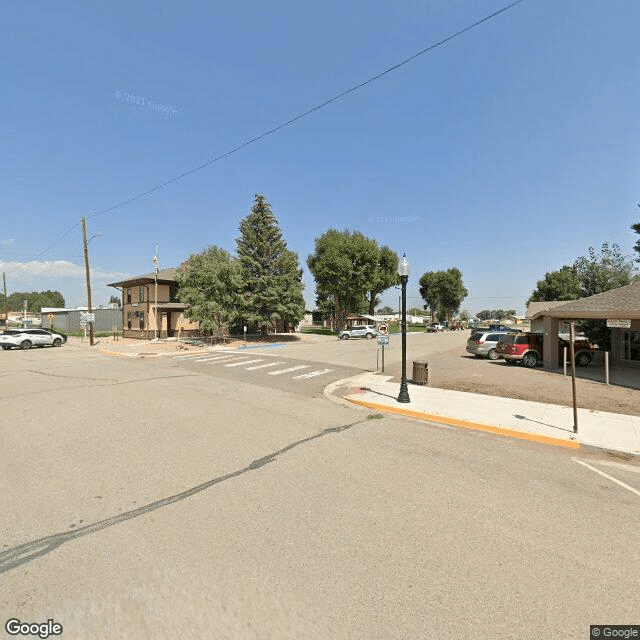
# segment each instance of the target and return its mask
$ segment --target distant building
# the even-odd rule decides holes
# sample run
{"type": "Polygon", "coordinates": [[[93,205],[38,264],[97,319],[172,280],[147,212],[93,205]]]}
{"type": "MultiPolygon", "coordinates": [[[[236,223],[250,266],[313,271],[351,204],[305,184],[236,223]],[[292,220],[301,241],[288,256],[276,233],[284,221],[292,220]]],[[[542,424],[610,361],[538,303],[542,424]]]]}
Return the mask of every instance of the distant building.
{"type": "MultiPolygon", "coordinates": [[[[88,312],[88,307],[78,307],[74,309],[60,308],[47,308],[43,307],[38,320],[43,328],[49,328],[63,332],[67,331],[72,332],[83,330],[83,325],[81,324],[82,314],[88,312]]],[[[116,330],[121,333],[122,327],[122,310],[111,306],[104,308],[100,306],[96,308],[92,308],[95,318],[93,325],[94,331],[109,332],[116,330]]]]}

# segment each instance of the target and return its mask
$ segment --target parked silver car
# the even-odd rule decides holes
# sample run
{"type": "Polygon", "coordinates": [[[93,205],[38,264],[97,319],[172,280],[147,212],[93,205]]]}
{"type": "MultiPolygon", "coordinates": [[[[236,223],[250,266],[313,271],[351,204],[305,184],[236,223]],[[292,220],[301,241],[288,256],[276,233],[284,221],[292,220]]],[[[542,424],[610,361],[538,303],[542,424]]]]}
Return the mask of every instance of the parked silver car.
{"type": "Polygon", "coordinates": [[[500,357],[496,352],[496,347],[498,342],[505,333],[505,332],[478,331],[473,333],[467,341],[466,351],[477,357],[482,357],[497,361],[500,357]]]}
{"type": "Polygon", "coordinates": [[[24,330],[8,330],[0,335],[0,345],[5,350],[15,348],[28,349],[34,346],[54,346],[59,347],[66,342],[66,335],[52,332],[45,329],[26,329],[24,330]]]}
{"type": "Polygon", "coordinates": [[[339,332],[338,338],[343,339],[348,339],[354,337],[364,337],[368,339],[372,339],[378,335],[375,325],[356,325],[348,329],[339,332]]]}

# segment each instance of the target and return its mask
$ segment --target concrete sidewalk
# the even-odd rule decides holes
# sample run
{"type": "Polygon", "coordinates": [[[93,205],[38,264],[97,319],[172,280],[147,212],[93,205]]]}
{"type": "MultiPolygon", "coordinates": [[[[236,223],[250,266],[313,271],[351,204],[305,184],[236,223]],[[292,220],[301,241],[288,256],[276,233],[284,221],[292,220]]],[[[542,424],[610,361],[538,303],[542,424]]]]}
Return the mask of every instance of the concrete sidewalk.
{"type": "Polygon", "coordinates": [[[387,377],[374,374],[365,374],[349,380],[350,392],[342,397],[352,403],[380,411],[513,437],[569,448],[592,447],[640,456],[640,416],[635,416],[582,409],[578,409],[578,434],[573,433],[573,408],[563,406],[420,386],[409,384],[410,403],[398,403],[399,383],[387,377]]]}

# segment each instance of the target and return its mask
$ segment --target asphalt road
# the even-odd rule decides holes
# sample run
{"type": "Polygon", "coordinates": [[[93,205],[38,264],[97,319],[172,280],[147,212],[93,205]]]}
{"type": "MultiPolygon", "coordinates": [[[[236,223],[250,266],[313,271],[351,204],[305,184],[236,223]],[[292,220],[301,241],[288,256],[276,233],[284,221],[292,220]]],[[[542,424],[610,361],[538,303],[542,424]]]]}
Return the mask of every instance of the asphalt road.
{"type": "MultiPolygon", "coordinates": [[[[64,626],[63,638],[588,638],[590,623],[640,623],[640,551],[637,544],[640,516],[640,476],[637,465],[605,456],[573,455],[560,449],[373,414],[317,397],[316,378],[283,381],[281,388],[265,375],[212,363],[178,363],[174,358],[122,359],[66,345],[63,349],[0,353],[0,434],[3,445],[0,497],[0,609],[4,619],[41,622],[51,618],[64,626]]],[[[317,370],[328,367],[298,352],[284,350],[257,358],[290,358],[317,370]]],[[[342,351],[341,365],[350,370],[352,360],[342,351]]],[[[349,343],[348,349],[368,348],[367,343],[349,343]]]]}

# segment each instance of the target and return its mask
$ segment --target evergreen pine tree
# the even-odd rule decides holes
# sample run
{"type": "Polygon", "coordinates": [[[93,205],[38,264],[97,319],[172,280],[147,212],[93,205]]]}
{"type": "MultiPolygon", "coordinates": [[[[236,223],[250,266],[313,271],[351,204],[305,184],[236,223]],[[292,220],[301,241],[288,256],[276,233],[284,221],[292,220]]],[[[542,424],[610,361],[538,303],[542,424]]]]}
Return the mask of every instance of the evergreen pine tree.
{"type": "Polygon", "coordinates": [[[241,299],[241,310],[244,324],[260,328],[266,325],[275,330],[277,320],[281,320],[288,325],[295,325],[304,317],[305,305],[303,296],[302,271],[299,267],[297,254],[288,249],[271,208],[263,195],[257,194],[250,214],[240,222],[240,236],[237,240],[237,255],[240,261],[243,284],[241,299]]]}

